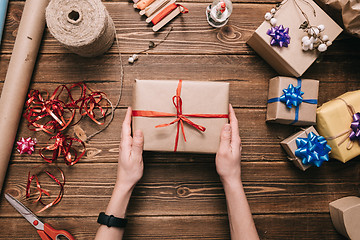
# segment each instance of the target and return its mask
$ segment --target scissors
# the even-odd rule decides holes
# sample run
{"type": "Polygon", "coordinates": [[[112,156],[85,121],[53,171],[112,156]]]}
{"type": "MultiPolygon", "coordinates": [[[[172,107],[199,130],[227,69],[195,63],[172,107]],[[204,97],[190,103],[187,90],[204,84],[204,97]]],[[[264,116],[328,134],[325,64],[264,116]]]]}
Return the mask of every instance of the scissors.
{"type": "Polygon", "coordinates": [[[69,240],[75,240],[75,238],[68,232],[64,230],[57,230],[51,227],[49,224],[41,222],[34,213],[33,213],[19,201],[9,194],[5,194],[5,197],[8,202],[34,227],[35,227],[42,240],[60,240],[59,236],[63,236],[69,240]]]}

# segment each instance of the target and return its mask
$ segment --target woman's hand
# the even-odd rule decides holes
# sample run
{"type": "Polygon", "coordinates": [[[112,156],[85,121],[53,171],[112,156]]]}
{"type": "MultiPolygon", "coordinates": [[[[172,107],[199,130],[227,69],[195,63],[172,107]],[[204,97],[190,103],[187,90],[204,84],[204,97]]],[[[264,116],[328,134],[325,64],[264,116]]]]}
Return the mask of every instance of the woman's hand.
{"type": "Polygon", "coordinates": [[[229,105],[229,116],[230,124],[226,124],[223,128],[221,134],[220,146],[216,155],[216,168],[222,182],[225,183],[229,183],[235,181],[241,181],[241,168],[240,164],[241,160],[241,140],[239,135],[238,122],[234,111],[231,105],[229,105]]]}
{"type": "Polygon", "coordinates": [[[144,139],[142,131],[140,130],[135,131],[134,135],[135,136],[131,137],[131,121],[132,109],[129,107],[126,114],[122,127],[121,139],[119,149],[118,169],[117,176],[117,180],[116,185],[124,185],[133,188],[136,184],[141,178],[143,174],[143,160],[142,156],[144,139]]]}

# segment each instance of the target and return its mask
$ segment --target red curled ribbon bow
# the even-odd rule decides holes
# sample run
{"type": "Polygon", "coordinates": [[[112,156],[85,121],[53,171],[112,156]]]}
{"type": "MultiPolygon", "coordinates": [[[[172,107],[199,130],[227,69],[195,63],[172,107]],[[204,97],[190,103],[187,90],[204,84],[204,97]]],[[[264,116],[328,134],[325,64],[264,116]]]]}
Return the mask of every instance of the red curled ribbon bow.
{"type": "Polygon", "coordinates": [[[177,112],[176,114],[171,113],[159,112],[155,111],[137,110],[132,110],[132,116],[137,117],[170,117],[174,116],[177,117],[175,120],[169,123],[155,126],[155,128],[165,127],[177,123],[177,135],[176,133],[174,152],[178,151],[177,150],[178,143],[180,130],[181,125],[181,130],[186,143],[186,138],[184,128],[184,122],[185,122],[199,130],[203,132],[207,129],[206,128],[193,122],[186,117],[212,118],[228,118],[228,114],[182,114],[182,100],[180,96],[181,92],[182,84],[182,80],[179,81],[175,96],[173,96],[172,100],[177,112]]]}
{"type": "Polygon", "coordinates": [[[56,161],[58,157],[63,156],[66,164],[71,166],[77,163],[81,157],[85,154],[85,146],[84,142],[79,139],[69,137],[59,132],[56,136],[52,136],[49,140],[55,139],[55,142],[43,148],[39,151],[41,157],[46,161],[50,163],[56,161]],[[74,141],[80,143],[83,147],[84,148],[82,152],[78,155],[77,151],[72,147],[74,141]],[[53,157],[49,158],[44,155],[44,151],[52,151],[52,156],[53,157]],[[73,157],[71,152],[73,152],[73,157]]]}
{"type": "Polygon", "coordinates": [[[28,125],[34,127],[29,130],[38,131],[43,131],[50,134],[55,134],[66,129],[71,123],[78,108],[81,116],[89,116],[93,121],[99,125],[104,125],[106,114],[106,108],[101,106],[100,102],[107,99],[105,93],[96,91],[89,90],[85,83],[76,83],[69,87],[61,85],[54,90],[53,94],[50,97],[48,92],[44,98],[39,90],[33,90],[28,94],[28,98],[26,102],[26,108],[24,116],[28,121],[28,125]],[[77,87],[80,88],[80,97],[74,100],[71,91],[77,87]],[[101,123],[96,117],[95,110],[100,111],[100,119],[104,120],[101,123]],[[50,116],[50,120],[46,120],[49,118],[50,116]]]}

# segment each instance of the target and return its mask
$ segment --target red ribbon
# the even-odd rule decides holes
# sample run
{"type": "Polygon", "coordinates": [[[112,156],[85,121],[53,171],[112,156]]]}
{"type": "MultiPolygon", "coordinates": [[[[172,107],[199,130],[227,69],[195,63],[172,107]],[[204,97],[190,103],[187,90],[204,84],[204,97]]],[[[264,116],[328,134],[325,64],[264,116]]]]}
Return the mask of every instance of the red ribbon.
{"type": "Polygon", "coordinates": [[[69,87],[62,85],[56,88],[52,95],[50,97],[48,92],[44,98],[39,90],[31,90],[28,95],[28,99],[26,102],[26,108],[24,116],[28,121],[29,129],[35,131],[44,131],[50,134],[55,134],[66,129],[71,123],[75,116],[76,110],[79,109],[80,115],[83,116],[87,115],[96,123],[100,125],[104,124],[106,113],[106,109],[99,104],[107,96],[102,92],[92,91],[87,87],[85,83],[76,83],[69,87]],[[78,87],[81,92],[79,98],[75,100],[72,96],[71,91],[78,87]],[[98,121],[94,111],[98,109],[100,112],[101,118],[103,122],[98,121]],[[89,94],[86,94],[89,90],[89,94]]]}
{"type": "Polygon", "coordinates": [[[54,143],[43,148],[39,151],[41,157],[46,161],[50,163],[56,161],[58,157],[63,156],[66,164],[71,166],[77,163],[81,157],[85,154],[85,146],[84,142],[79,139],[69,137],[59,132],[56,136],[52,136],[49,140],[55,139],[54,143]],[[73,142],[77,142],[81,144],[83,148],[83,151],[78,155],[77,151],[72,147],[73,143],[73,142]],[[43,151],[52,151],[52,157],[48,158],[44,155],[43,151]],[[73,157],[72,155],[71,151],[72,153],[73,151],[73,157]]]}
{"type": "Polygon", "coordinates": [[[164,127],[169,126],[177,122],[177,135],[176,133],[174,152],[178,151],[177,150],[178,143],[179,137],[180,127],[181,125],[181,130],[186,143],[186,138],[184,128],[184,122],[185,122],[199,130],[203,132],[207,129],[206,128],[193,122],[186,117],[212,118],[228,118],[228,114],[182,114],[182,100],[180,96],[181,92],[182,84],[182,80],[179,80],[178,86],[176,91],[176,95],[172,99],[174,105],[177,111],[176,115],[172,113],[159,112],[155,111],[137,110],[132,110],[132,116],[137,117],[170,117],[174,116],[177,117],[175,120],[169,123],[155,126],[155,128],[164,127]]]}
{"type": "Polygon", "coordinates": [[[155,25],[159,22],[165,17],[178,7],[182,7],[184,10],[181,11],[181,13],[188,13],[188,9],[183,6],[179,4],[173,3],[168,6],[160,12],[152,19],[152,23],[155,25]]]}

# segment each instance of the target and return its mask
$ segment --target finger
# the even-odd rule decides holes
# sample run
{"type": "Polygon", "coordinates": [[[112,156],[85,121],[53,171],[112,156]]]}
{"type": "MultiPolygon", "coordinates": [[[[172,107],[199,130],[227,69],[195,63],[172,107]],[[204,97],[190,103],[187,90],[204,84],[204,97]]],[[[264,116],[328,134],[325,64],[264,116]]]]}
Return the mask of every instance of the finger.
{"type": "Polygon", "coordinates": [[[225,124],[222,129],[220,139],[220,143],[218,153],[220,154],[225,153],[231,150],[231,128],[230,124],[225,124]]]}
{"type": "Polygon", "coordinates": [[[131,146],[131,118],[132,112],[131,107],[128,107],[125,118],[124,119],[122,126],[121,139],[121,144],[120,142],[121,147],[125,148],[131,146]]]}
{"type": "Polygon", "coordinates": [[[128,107],[125,118],[124,119],[122,126],[122,137],[132,136],[131,135],[131,118],[132,112],[131,107],[128,107]]]}
{"type": "Polygon", "coordinates": [[[133,137],[132,148],[131,154],[133,159],[141,160],[142,158],[143,147],[144,143],[144,139],[143,134],[141,130],[136,130],[133,137]]]}
{"type": "Polygon", "coordinates": [[[238,120],[236,117],[235,111],[234,110],[231,104],[229,104],[229,116],[232,133],[232,137],[231,142],[232,149],[239,149],[241,144],[241,140],[239,134],[238,120]]]}

